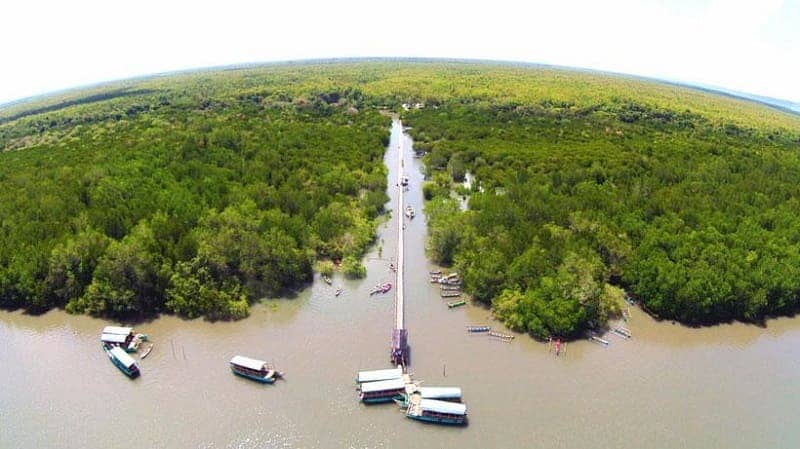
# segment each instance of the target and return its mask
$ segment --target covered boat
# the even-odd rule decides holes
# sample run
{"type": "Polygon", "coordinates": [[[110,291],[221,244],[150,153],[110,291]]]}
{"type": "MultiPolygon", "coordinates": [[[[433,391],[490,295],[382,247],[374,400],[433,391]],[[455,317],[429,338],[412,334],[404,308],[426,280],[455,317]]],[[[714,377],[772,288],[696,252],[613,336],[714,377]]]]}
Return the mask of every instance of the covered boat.
{"type": "Polygon", "coordinates": [[[388,369],[364,371],[360,371],[356,379],[357,383],[371,382],[394,379],[398,379],[402,378],[403,373],[401,368],[394,369],[388,369]]]}
{"type": "Polygon", "coordinates": [[[118,346],[114,346],[105,344],[104,349],[114,365],[130,378],[137,378],[140,374],[140,370],[134,359],[118,346]]]}
{"type": "Polygon", "coordinates": [[[408,418],[434,423],[449,424],[466,424],[467,420],[467,412],[465,404],[431,399],[422,398],[421,395],[412,395],[406,414],[408,418]]]}
{"type": "Polygon", "coordinates": [[[134,334],[133,328],[129,327],[111,326],[106,326],[103,330],[101,336],[101,342],[106,345],[123,347],[127,352],[136,352],[142,342],[148,338],[145,334],[134,334]]]}
{"type": "Polygon", "coordinates": [[[407,205],[405,212],[407,217],[411,219],[413,219],[415,215],[414,209],[409,205],[408,207],[407,205]]]}
{"type": "Polygon", "coordinates": [[[274,383],[278,378],[282,377],[282,373],[275,370],[264,361],[238,355],[230,359],[230,366],[233,373],[263,383],[274,383]]]}
{"type": "Polygon", "coordinates": [[[362,402],[368,403],[389,402],[393,401],[396,397],[400,397],[405,391],[406,380],[400,378],[392,379],[373,382],[366,382],[361,384],[361,389],[360,398],[362,402]]]}
{"type": "Polygon", "coordinates": [[[407,392],[402,398],[395,401],[402,407],[407,407],[411,396],[418,395],[422,399],[432,399],[451,402],[461,402],[462,398],[462,391],[460,387],[418,387],[412,390],[407,388],[407,392]]]}

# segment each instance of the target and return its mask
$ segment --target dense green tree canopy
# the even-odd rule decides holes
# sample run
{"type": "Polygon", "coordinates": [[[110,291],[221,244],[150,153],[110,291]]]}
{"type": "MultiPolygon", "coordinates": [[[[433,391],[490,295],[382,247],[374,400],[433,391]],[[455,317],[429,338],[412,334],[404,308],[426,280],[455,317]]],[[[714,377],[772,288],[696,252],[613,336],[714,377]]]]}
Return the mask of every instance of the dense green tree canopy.
{"type": "Polygon", "coordinates": [[[401,111],[401,103],[424,104],[403,114],[419,150],[424,150],[429,179],[423,188],[428,203],[431,256],[463,273],[465,288],[514,328],[540,336],[576,336],[618,314],[624,288],[657,315],[695,324],[732,319],[757,320],[772,314],[793,313],[800,303],[800,221],[796,216],[800,194],[800,118],[745,101],[637,79],[536,67],[479,64],[384,61],[275,65],[233,70],[210,71],[121,82],[0,108],[0,306],[42,311],[52,307],[104,315],[133,316],[164,311],[216,319],[246,316],[249,302],[308,283],[314,262],[328,273],[339,258],[348,277],[364,276],[361,255],[374,239],[375,222],[386,201],[386,169],[381,160],[388,140],[388,118],[379,109],[401,111]],[[468,210],[462,210],[455,194],[467,198],[468,210]]]}

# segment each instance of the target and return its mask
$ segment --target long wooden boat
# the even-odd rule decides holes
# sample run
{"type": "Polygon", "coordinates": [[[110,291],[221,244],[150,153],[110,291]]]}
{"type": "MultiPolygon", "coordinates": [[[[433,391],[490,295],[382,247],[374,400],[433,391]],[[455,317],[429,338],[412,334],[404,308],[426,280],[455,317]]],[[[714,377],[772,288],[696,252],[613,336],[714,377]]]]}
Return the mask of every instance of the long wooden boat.
{"type": "Polygon", "coordinates": [[[265,361],[237,355],[232,358],[229,363],[231,369],[234,374],[263,383],[273,384],[278,378],[284,377],[282,373],[269,366],[265,361]]]}
{"type": "Polygon", "coordinates": [[[402,378],[403,374],[402,368],[396,368],[394,369],[371,370],[365,371],[360,371],[356,378],[356,383],[360,383],[371,382],[394,379],[398,379],[402,378]]]}
{"type": "Polygon", "coordinates": [[[361,384],[360,400],[365,403],[372,403],[391,402],[405,392],[406,381],[402,378],[398,378],[371,382],[366,382],[361,384]]]}
{"type": "Polygon", "coordinates": [[[609,345],[609,341],[599,337],[595,336],[590,336],[590,340],[597,343],[607,346],[609,345]]]}
{"type": "Polygon", "coordinates": [[[612,329],[613,332],[625,338],[631,338],[632,336],[631,332],[627,329],[620,327],[616,327],[612,329]]]}
{"type": "Polygon", "coordinates": [[[116,367],[130,378],[132,379],[140,376],[140,371],[138,366],[133,358],[121,348],[118,346],[114,346],[106,344],[102,346],[112,362],[116,367]]]}
{"type": "Polygon", "coordinates": [[[460,291],[441,291],[439,295],[443,298],[453,298],[462,296],[460,291]]]}
{"type": "Polygon", "coordinates": [[[467,332],[474,333],[482,333],[491,331],[491,327],[489,326],[467,326],[467,332]]]}
{"type": "Polygon", "coordinates": [[[447,303],[448,308],[450,308],[450,309],[458,307],[463,306],[466,304],[466,301],[462,299],[460,300],[452,301],[447,303]]]}
{"type": "Polygon", "coordinates": [[[442,284],[444,285],[440,285],[440,291],[460,291],[462,286],[442,284]]]}
{"type": "Polygon", "coordinates": [[[497,338],[509,342],[515,338],[515,336],[513,335],[505,334],[497,332],[491,331],[488,334],[489,336],[497,338]]]}
{"type": "Polygon", "coordinates": [[[421,395],[412,395],[407,408],[406,415],[408,418],[433,423],[457,425],[463,425],[467,423],[467,408],[465,404],[422,398],[421,395]]]}

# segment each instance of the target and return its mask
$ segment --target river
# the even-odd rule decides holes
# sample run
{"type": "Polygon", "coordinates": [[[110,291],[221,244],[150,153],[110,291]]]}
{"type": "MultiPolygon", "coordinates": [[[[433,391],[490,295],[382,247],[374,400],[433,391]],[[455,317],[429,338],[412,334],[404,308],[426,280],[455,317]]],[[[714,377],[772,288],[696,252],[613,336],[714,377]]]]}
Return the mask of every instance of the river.
{"type": "Polygon", "coordinates": [[[405,239],[406,320],[411,348],[411,372],[426,385],[461,386],[471,419],[467,427],[441,427],[408,420],[395,405],[366,406],[358,402],[353,381],[357,370],[387,368],[393,321],[393,296],[368,296],[371,286],[392,279],[388,266],[396,248],[396,217],[380,226],[381,255],[376,247],[366,258],[368,278],[352,282],[335,275],[334,288],[318,281],[294,298],[270,300],[252,308],[250,317],[242,321],[216,323],[165,316],[135,326],[154,340],[155,350],[141,362],[142,376],[131,382],[109,362],[99,343],[99,332],[108,321],[54,311],[38,317],[18,312],[0,312],[0,449],[63,448],[497,448],[524,447],[571,448],[800,448],[797,412],[800,395],[800,318],[771,319],[765,328],[739,323],[696,329],[654,320],[636,308],[630,312],[631,341],[608,334],[609,347],[583,341],[567,344],[566,354],[556,358],[545,345],[519,334],[511,344],[465,332],[465,326],[488,323],[502,331],[485,308],[471,305],[450,311],[426,277],[432,266],[424,255],[425,225],[422,209],[420,160],[412,158],[411,142],[395,121],[386,158],[392,201],[397,193],[397,140],[403,137],[411,188],[405,197],[418,213],[408,224],[405,239]],[[235,353],[266,359],[286,373],[286,380],[265,386],[231,375],[227,362],[235,353]],[[335,285],[345,288],[341,296],[334,297],[335,285]]]}

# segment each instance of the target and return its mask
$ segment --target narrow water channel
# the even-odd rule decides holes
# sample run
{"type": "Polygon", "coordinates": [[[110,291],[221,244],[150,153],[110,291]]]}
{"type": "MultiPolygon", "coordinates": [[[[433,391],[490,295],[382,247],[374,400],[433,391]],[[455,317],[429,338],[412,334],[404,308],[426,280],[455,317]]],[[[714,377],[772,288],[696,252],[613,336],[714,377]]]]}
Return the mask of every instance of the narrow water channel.
{"type": "Polygon", "coordinates": [[[395,121],[385,161],[389,171],[390,208],[395,206],[398,139],[407,139],[403,145],[411,188],[404,199],[418,214],[407,226],[405,238],[406,323],[412,354],[410,371],[427,385],[461,386],[468,406],[470,425],[461,429],[429,425],[406,419],[395,405],[364,406],[358,402],[352,378],[359,369],[387,368],[393,318],[393,295],[368,296],[373,285],[393,278],[388,266],[396,250],[396,210],[391,220],[380,226],[379,244],[366,257],[368,278],[350,282],[336,275],[333,288],[319,281],[293,299],[279,299],[254,307],[250,318],[229,324],[165,317],[136,326],[150,335],[157,346],[141,364],[142,377],[131,382],[112,366],[98,344],[99,332],[106,321],[55,311],[36,317],[17,312],[0,312],[0,448],[325,448],[504,448],[508,447],[613,448],[800,448],[797,400],[800,396],[800,318],[770,320],[766,329],[739,323],[695,330],[655,320],[632,309],[630,341],[608,335],[608,348],[587,342],[570,343],[561,358],[547,352],[547,346],[520,335],[510,344],[465,332],[465,326],[487,323],[503,331],[484,308],[471,305],[450,311],[426,277],[432,266],[424,254],[426,228],[422,205],[420,160],[412,158],[411,142],[395,121]],[[272,361],[287,377],[274,385],[262,385],[232,375],[226,362],[237,353],[272,361]],[[342,296],[334,297],[334,286],[344,285],[342,296]]]}

